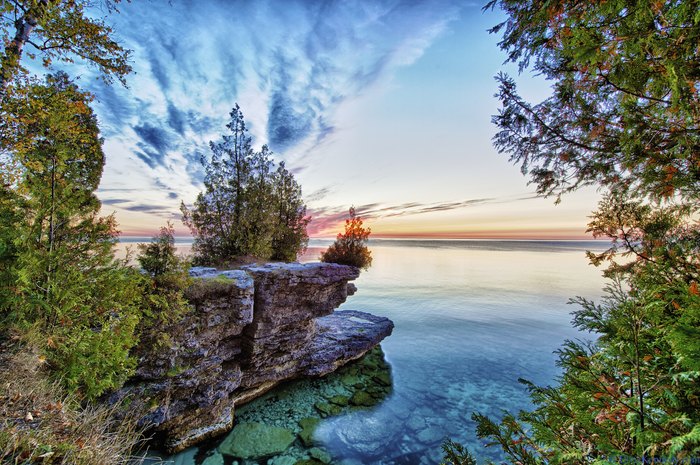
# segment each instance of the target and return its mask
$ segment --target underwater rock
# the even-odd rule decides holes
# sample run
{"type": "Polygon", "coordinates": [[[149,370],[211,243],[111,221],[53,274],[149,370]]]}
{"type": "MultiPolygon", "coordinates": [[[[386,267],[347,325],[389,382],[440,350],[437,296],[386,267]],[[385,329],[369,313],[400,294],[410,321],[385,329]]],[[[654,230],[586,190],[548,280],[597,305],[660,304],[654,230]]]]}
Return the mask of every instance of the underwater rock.
{"type": "Polygon", "coordinates": [[[201,465],[224,465],[224,457],[220,453],[216,452],[214,454],[205,458],[201,465]]]}
{"type": "Polygon", "coordinates": [[[184,453],[179,455],[172,463],[174,465],[195,465],[195,457],[198,451],[196,447],[184,453]]]}
{"type": "Polygon", "coordinates": [[[350,399],[350,403],[357,406],[371,406],[376,404],[376,400],[368,393],[362,390],[357,390],[350,399]]]}
{"type": "Polygon", "coordinates": [[[219,446],[219,450],[222,454],[240,458],[249,458],[254,459],[263,458],[279,454],[285,451],[295,441],[295,436],[293,432],[287,429],[273,426],[269,426],[261,423],[243,423],[236,426],[229,435],[219,446]]]}
{"type": "Polygon", "coordinates": [[[331,463],[332,457],[326,450],[316,447],[309,449],[309,453],[312,458],[316,459],[325,464],[331,463]]]}
{"type": "Polygon", "coordinates": [[[299,436],[305,446],[310,446],[314,444],[313,435],[317,427],[320,422],[320,419],[315,417],[308,417],[300,420],[299,425],[302,429],[299,436]]]}
{"type": "Polygon", "coordinates": [[[376,456],[385,450],[387,442],[392,442],[401,430],[401,426],[395,422],[388,421],[380,416],[373,414],[363,412],[359,412],[343,420],[335,425],[336,429],[335,434],[340,441],[340,445],[344,449],[351,455],[359,454],[365,456],[376,456]]]}
{"type": "Polygon", "coordinates": [[[267,465],[295,465],[297,461],[297,458],[287,455],[281,455],[268,460],[267,465]]]}

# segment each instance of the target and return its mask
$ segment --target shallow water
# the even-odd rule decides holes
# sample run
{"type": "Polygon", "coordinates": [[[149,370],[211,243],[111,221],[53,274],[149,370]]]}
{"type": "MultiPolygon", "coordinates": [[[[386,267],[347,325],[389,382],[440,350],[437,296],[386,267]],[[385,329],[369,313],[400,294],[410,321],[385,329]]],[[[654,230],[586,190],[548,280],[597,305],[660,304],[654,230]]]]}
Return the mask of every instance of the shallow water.
{"type": "MultiPolygon", "coordinates": [[[[525,378],[540,384],[552,384],[557,374],[554,352],[566,338],[587,337],[571,329],[568,299],[577,295],[597,299],[603,284],[599,270],[589,265],[583,251],[602,248],[601,243],[516,241],[383,241],[372,241],[373,266],[356,281],[358,291],[340,309],[355,309],[389,317],[395,322],[394,333],[381,344],[392,383],[371,407],[344,408],[321,420],[314,433],[315,447],[331,455],[334,464],[439,464],[442,440],[447,436],[467,444],[478,457],[500,459],[498,450],[484,448],[475,435],[471,413],[476,411],[498,418],[504,409],[513,412],[529,406],[527,393],[517,378],[525,378]]],[[[238,410],[237,422],[261,421],[299,431],[298,419],[321,413],[313,405],[340,394],[350,397],[353,393],[339,383],[340,375],[317,381],[290,383],[238,410]]],[[[178,463],[236,463],[232,457],[218,455],[216,441],[171,458],[178,463]]],[[[243,464],[293,465],[297,459],[311,457],[309,450],[298,438],[281,457],[236,462],[243,464]]],[[[328,242],[314,241],[302,261],[316,259],[328,242]]]]}

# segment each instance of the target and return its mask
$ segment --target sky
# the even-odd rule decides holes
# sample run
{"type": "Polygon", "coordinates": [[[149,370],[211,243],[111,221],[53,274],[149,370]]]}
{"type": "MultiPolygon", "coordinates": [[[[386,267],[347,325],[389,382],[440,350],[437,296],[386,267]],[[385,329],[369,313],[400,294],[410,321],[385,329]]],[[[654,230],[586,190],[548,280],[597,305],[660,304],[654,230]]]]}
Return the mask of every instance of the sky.
{"type": "MultiPolygon", "coordinates": [[[[128,87],[101,84],[87,68],[79,81],[96,95],[95,110],[100,121],[107,161],[99,193],[105,215],[114,212],[123,235],[150,236],[171,219],[179,235],[189,234],[180,221],[179,203],[192,204],[203,187],[200,157],[209,155],[209,142],[221,139],[232,107],[239,103],[256,148],[268,143],[277,161],[284,161],[299,182],[312,220],[308,228],[311,237],[331,237],[339,232],[352,204],[376,237],[581,239],[599,196],[591,189],[566,196],[558,206],[552,198],[538,198],[520,170],[492,147],[491,139],[496,130],[489,120],[499,109],[494,75],[501,70],[517,76],[517,67],[507,64],[497,44],[499,37],[486,31],[503,19],[499,11],[482,12],[481,3],[446,0],[301,1],[297,0],[216,1],[154,0],[122,4],[120,13],[107,17],[118,40],[133,52],[128,87]]],[[[526,72],[517,77],[521,93],[532,102],[548,96],[549,83],[526,72]]]]}

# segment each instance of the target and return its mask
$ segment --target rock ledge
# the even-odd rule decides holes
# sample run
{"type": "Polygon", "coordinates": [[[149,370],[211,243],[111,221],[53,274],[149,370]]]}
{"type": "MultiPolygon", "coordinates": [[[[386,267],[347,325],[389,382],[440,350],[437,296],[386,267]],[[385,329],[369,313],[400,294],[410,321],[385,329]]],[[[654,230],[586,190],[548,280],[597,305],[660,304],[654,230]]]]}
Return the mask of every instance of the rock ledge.
{"type": "Polygon", "coordinates": [[[148,330],[136,350],[139,360],[136,374],[125,387],[109,398],[112,403],[125,401],[129,415],[136,415],[168,452],[178,452],[196,443],[232,429],[235,407],[264,393],[282,381],[300,377],[325,375],[369,352],[393,331],[393,323],[388,319],[357,311],[332,311],[357,290],[351,282],[359,276],[358,268],[326,263],[288,264],[273,263],[260,266],[246,266],[239,270],[219,271],[212,268],[195,267],[190,272],[197,282],[185,293],[192,307],[181,320],[167,326],[148,330]]]}

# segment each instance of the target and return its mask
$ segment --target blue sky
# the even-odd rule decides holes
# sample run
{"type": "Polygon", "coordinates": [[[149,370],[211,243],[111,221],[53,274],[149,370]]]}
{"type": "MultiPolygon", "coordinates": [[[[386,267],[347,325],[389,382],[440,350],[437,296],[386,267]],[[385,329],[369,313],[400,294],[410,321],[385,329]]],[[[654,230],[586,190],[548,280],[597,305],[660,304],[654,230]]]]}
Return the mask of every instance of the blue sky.
{"type": "MultiPolygon", "coordinates": [[[[171,218],[182,235],[187,233],[179,221],[179,201],[191,203],[202,188],[200,156],[208,154],[208,142],[223,135],[229,112],[236,102],[241,106],[257,148],[267,142],[278,160],[284,160],[300,182],[312,219],[311,235],[334,235],[350,205],[355,205],[377,236],[480,237],[581,237],[597,196],[590,190],[571,195],[555,206],[553,200],[536,198],[524,175],[491,147],[491,115],[497,112],[495,73],[504,70],[517,75],[515,67],[503,65],[505,56],[497,47],[498,37],[486,32],[502,18],[498,12],[482,12],[480,3],[447,0],[339,2],[293,1],[152,1],[123,4],[120,14],[108,17],[123,45],[133,50],[134,73],[128,79],[128,88],[102,85],[84,70],[82,81],[97,95],[96,110],[101,123],[107,162],[99,194],[105,214],[115,211],[123,234],[149,235],[171,218]]],[[[536,101],[547,96],[548,84],[526,73],[518,78],[523,95],[536,101]]]]}

